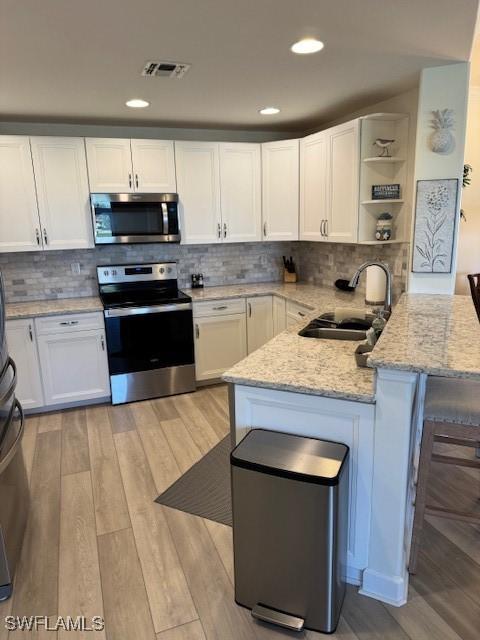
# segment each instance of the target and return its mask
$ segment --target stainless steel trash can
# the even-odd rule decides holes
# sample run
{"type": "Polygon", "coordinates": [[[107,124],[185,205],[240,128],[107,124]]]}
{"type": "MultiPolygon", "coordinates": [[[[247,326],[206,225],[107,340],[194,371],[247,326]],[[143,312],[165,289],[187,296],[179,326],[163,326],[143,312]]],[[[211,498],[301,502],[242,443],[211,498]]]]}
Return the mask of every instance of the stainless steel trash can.
{"type": "Polygon", "coordinates": [[[299,631],[304,628],[327,633],[334,632],[338,623],[345,590],[348,513],[348,447],[342,444],[256,428],[250,432],[231,453],[232,499],[234,551],[235,598],[237,604],[251,608],[253,617],[299,631]]]}

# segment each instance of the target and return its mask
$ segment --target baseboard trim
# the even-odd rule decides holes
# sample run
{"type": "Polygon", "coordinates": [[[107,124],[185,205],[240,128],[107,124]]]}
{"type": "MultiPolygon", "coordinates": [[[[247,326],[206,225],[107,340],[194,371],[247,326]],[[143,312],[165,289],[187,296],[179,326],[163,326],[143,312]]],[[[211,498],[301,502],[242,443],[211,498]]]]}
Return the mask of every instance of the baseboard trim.
{"type": "Polygon", "coordinates": [[[358,593],[370,597],[391,605],[399,607],[407,603],[408,596],[408,590],[409,576],[406,569],[403,576],[390,576],[367,568],[363,573],[362,585],[358,593]]]}

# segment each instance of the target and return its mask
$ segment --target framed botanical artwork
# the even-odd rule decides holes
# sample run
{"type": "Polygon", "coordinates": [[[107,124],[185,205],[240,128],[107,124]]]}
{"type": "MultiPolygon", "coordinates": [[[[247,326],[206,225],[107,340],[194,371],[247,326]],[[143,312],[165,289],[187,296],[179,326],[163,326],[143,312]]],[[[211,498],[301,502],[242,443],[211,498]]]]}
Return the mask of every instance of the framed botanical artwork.
{"type": "Polygon", "coordinates": [[[459,183],[458,179],[417,180],[417,186],[413,251],[412,271],[416,273],[451,273],[452,264],[459,183]]]}

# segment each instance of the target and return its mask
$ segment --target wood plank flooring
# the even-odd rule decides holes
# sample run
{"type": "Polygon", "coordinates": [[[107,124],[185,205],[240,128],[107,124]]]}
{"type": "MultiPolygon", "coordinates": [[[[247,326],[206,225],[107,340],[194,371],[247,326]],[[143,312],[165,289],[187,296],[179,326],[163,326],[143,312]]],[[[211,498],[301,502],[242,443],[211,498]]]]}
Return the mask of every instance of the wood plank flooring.
{"type": "MultiPolygon", "coordinates": [[[[157,505],[153,500],[223,437],[229,430],[226,386],[206,388],[187,395],[115,407],[98,406],[28,417],[23,447],[32,493],[31,510],[13,599],[0,604],[0,615],[104,616],[105,632],[9,632],[0,624],[0,640],[26,636],[30,638],[99,638],[109,640],[284,640],[288,637],[318,640],[324,636],[311,632],[294,635],[254,622],[248,611],[234,604],[233,591],[232,530],[228,527],[157,505]]],[[[336,638],[343,640],[476,640],[480,638],[480,527],[428,517],[417,576],[412,578],[409,604],[397,609],[358,595],[354,587],[349,587],[336,638]]],[[[433,468],[429,497],[438,504],[480,502],[480,481],[473,481],[472,470],[433,468]]]]}

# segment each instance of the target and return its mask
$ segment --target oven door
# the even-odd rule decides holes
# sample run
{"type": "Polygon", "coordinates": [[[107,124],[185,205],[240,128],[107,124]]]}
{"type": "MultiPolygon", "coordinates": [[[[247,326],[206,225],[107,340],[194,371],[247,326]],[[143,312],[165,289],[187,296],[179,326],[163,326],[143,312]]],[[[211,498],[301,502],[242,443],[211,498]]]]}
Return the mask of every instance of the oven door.
{"type": "Polygon", "coordinates": [[[190,302],[152,307],[143,307],[112,309],[105,311],[105,318],[108,358],[112,392],[112,403],[116,403],[193,391],[195,387],[194,347],[192,306],[190,302]]]}
{"type": "Polygon", "coordinates": [[[91,194],[91,199],[95,244],[138,243],[163,242],[180,242],[180,234],[178,218],[178,194],[134,194],[91,194]]]}

